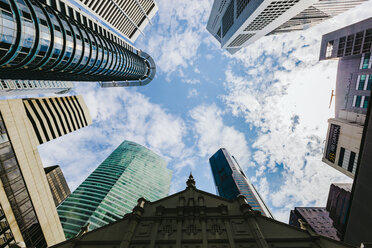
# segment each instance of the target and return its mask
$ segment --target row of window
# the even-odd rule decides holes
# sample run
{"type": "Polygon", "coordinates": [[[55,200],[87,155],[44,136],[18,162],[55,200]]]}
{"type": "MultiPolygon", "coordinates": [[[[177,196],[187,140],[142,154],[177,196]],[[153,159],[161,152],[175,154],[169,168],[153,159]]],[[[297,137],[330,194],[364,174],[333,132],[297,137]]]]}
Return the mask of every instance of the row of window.
{"type": "Polygon", "coordinates": [[[343,37],[340,38],[339,41],[337,53],[337,57],[341,57],[346,56],[355,55],[363,53],[368,53],[371,51],[372,39],[372,29],[368,29],[368,30],[363,31],[343,37]]]}
{"type": "Polygon", "coordinates": [[[371,53],[366,53],[362,55],[360,66],[360,69],[370,69],[372,65],[372,60],[371,53]]]}
{"type": "Polygon", "coordinates": [[[362,108],[366,109],[368,106],[369,100],[369,96],[365,96],[355,95],[353,99],[353,103],[352,106],[358,108],[362,108]]]}
{"type": "Polygon", "coordinates": [[[371,90],[372,82],[372,74],[370,75],[358,75],[357,83],[356,86],[356,90],[371,90]]]}
{"type": "Polygon", "coordinates": [[[354,152],[341,147],[340,152],[338,163],[338,167],[339,166],[352,173],[353,174],[355,174],[356,168],[357,166],[358,156],[359,155],[354,152]]]}

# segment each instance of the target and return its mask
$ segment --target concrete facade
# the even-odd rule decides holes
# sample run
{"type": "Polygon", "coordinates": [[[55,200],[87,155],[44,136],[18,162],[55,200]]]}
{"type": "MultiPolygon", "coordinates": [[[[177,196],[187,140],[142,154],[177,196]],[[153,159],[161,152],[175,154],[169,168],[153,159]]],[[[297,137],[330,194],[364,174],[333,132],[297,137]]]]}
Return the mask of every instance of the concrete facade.
{"type": "MultiPolygon", "coordinates": [[[[45,173],[37,148],[41,143],[37,136],[37,131],[31,122],[30,115],[27,115],[26,99],[16,99],[12,100],[4,100],[0,101],[0,111],[2,120],[1,163],[3,167],[1,180],[3,184],[0,191],[5,192],[7,197],[1,197],[0,202],[9,220],[11,229],[14,235],[16,242],[24,241],[29,246],[46,247],[65,240],[64,235],[45,173]],[[6,165],[12,162],[12,172],[7,172],[6,165]],[[27,203],[27,215],[23,212],[26,205],[27,203]],[[18,199],[21,193],[25,200],[18,199]],[[18,179],[13,179],[15,171],[18,179]],[[22,188],[16,189],[19,185],[22,188]],[[11,202],[7,199],[13,199],[11,202]],[[31,219],[32,223],[28,223],[31,219]]],[[[51,117],[49,110],[47,115],[41,115],[38,120],[40,129],[46,130],[47,117],[51,117]]],[[[80,96],[78,98],[86,111],[84,114],[87,118],[89,124],[91,124],[91,119],[84,102],[80,96]]],[[[50,100],[53,98],[41,98],[50,100]]],[[[53,129],[58,128],[54,124],[53,129]]],[[[38,113],[40,110],[35,109],[38,113]]]]}
{"type": "Polygon", "coordinates": [[[132,213],[126,214],[124,218],[114,223],[100,228],[59,244],[52,247],[73,247],[77,248],[84,247],[110,247],[133,248],[138,247],[145,248],[149,247],[186,248],[224,248],[228,247],[235,248],[245,248],[254,247],[258,248],[279,247],[318,247],[329,248],[353,247],[348,245],[314,233],[311,229],[303,230],[263,216],[257,211],[253,211],[243,195],[234,200],[228,200],[206,192],[196,189],[194,179],[190,176],[185,190],[151,203],[143,198],[138,199],[138,204],[133,209],[132,213]]]}
{"type": "Polygon", "coordinates": [[[336,228],[333,226],[333,222],[329,215],[329,212],[323,207],[295,207],[295,209],[291,210],[290,214],[289,225],[295,226],[299,228],[303,227],[306,222],[309,225],[313,231],[320,235],[326,236],[335,240],[340,240],[340,238],[338,237],[336,228]]]}
{"type": "Polygon", "coordinates": [[[332,118],[328,120],[329,124],[326,139],[322,161],[343,173],[353,179],[354,177],[357,166],[358,157],[360,144],[362,136],[365,115],[355,113],[342,110],[340,113],[339,118],[332,118]]]}

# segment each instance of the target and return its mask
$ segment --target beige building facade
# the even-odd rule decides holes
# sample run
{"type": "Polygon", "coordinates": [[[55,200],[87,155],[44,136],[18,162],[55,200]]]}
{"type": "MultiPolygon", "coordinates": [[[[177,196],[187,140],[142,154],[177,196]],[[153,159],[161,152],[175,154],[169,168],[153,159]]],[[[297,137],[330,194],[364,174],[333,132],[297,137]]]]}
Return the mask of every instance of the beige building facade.
{"type": "Polygon", "coordinates": [[[23,99],[4,100],[0,101],[1,125],[0,156],[0,173],[1,177],[0,186],[0,203],[7,219],[15,242],[24,241],[27,246],[40,247],[47,247],[65,240],[64,235],[45,173],[37,148],[41,144],[88,125],[92,123],[88,110],[81,96],[69,96],[65,97],[58,97],[23,99]]]}
{"type": "Polygon", "coordinates": [[[328,120],[329,124],[322,161],[343,173],[351,178],[354,178],[357,166],[358,157],[363,130],[366,115],[344,110],[340,110],[339,113],[338,118],[332,118],[328,120]]]}
{"type": "Polygon", "coordinates": [[[138,204],[133,209],[132,213],[127,214],[120,220],[116,222],[83,234],[84,230],[77,237],[52,247],[56,248],[73,247],[77,248],[96,247],[104,248],[106,247],[135,248],[226,248],[275,248],[303,248],[307,247],[338,248],[354,247],[317,234],[310,229],[303,230],[264,216],[258,211],[254,211],[248,203],[245,197],[241,195],[234,200],[230,200],[196,189],[194,179],[190,176],[185,190],[151,203],[143,198],[138,199],[138,204]]]}

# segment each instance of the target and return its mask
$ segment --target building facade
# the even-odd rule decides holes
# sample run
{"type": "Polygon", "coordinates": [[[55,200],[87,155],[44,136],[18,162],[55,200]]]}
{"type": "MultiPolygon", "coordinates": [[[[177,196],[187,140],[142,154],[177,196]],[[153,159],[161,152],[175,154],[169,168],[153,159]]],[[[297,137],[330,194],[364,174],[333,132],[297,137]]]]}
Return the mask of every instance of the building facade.
{"type": "Polygon", "coordinates": [[[100,17],[91,13],[81,6],[73,5],[74,1],[64,1],[4,0],[0,7],[0,32],[5,36],[0,42],[0,78],[5,81],[10,80],[63,81],[87,81],[100,82],[106,86],[125,86],[144,85],[148,83],[154,78],[156,67],[152,58],[146,53],[139,50],[128,43],[112,28],[102,25],[100,17]]]}
{"type": "Polygon", "coordinates": [[[127,214],[120,220],[110,225],[105,226],[54,246],[52,248],[77,247],[108,247],[139,247],[143,248],[158,247],[179,248],[183,247],[188,248],[214,247],[218,248],[231,247],[243,248],[254,247],[260,248],[269,247],[297,247],[348,248],[353,246],[318,235],[311,230],[303,230],[261,215],[259,211],[253,210],[242,195],[232,201],[200,190],[195,187],[195,181],[190,176],[185,190],[153,202],[152,203],[141,197],[131,212],[127,214]]]}
{"type": "Polygon", "coordinates": [[[333,220],[330,218],[329,213],[324,207],[295,207],[295,209],[291,210],[290,214],[289,225],[291,225],[299,228],[303,228],[307,224],[317,234],[331,238],[335,240],[340,240],[340,237],[338,236],[336,228],[333,225],[333,220]]]}
{"type": "Polygon", "coordinates": [[[55,81],[48,81],[26,80],[0,80],[0,96],[13,96],[17,95],[40,94],[52,93],[57,94],[63,94],[67,93],[71,90],[73,86],[73,82],[55,81]]]}
{"type": "Polygon", "coordinates": [[[210,15],[207,26],[207,30],[221,43],[221,47],[233,54],[242,48],[251,44],[262,37],[268,35],[281,33],[305,29],[324,20],[328,19],[360,4],[366,0],[336,0],[332,1],[318,0],[257,0],[253,1],[239,0],[215,0],[210,15]]]}
{"type": "Polygon", "coordinates": [[[328,120],[329,124],[322,161],[327,164],[343,173],[351,178],[354,178],[358,161],[358,157],[363,130],[365,119],[365,115],[353,112],[341,110],[339,112],[338,118],[332,118],[328,120]]]}
{"type": "Polygon", "coordinates": [[[336,228],[338,236],[342,238],[344,236],[346,224],[346,219],[350,204],[350,200],[352,187],[352,183],[334,183],[331,184],[327,202],[326,209],[329,213],[329,217],[333,220],[333,226],[336,228]]]}
{"type": "Polygon", "coordinates": [[[353,179],[354,177],[358,160],[358,156],[367,109],[370,98],[372,83],[372,60],[371,56],[372,42],[372,17],[363,21],[348,26],[327,34],[323,35],[320,52],[320,60],[338,59],[339,63],[338,65],[335,95],[335,118],[330,119],[324,155],[322,161],[339,170],[353,179]]]}
{"type": "Polygon", "coordinates": [[[46,247],[65,240],[63,231],[39,154],[37,149],[38,145],[88,125],[92,123],[88,110],[81,96],[73,97],[20,99],[4,100],[0,101],[0,204],[10,227],[11,232],[15,242],[25,242],[28,247],[46,247]]]}
{"type": "Polygon", "coordinates": [[[100,17],[100,21],[103,25],[108,26],[132,42],[134,42],[140,34],[143,34],[144,29],[151,21],[151,20],[158,11],[157,3],[153,0],[128,0],[124,1],[96,0],[89,0],[80,3],[73,0],[77,5],[81,5],[87,9],[87,11],[92,13],[100,17]]]}
{"type": "Polygon", "coordinates": [[[53,198],[56,206],[57,206],[63,202],[71,193],[71,192],[66,181],[61,169],[58,165],[54,165],[56,166],[52,166],[44,168],[53,198]]]}
{"type": "Polygon", "coordinates": [[[158,155],[146,148],[133,142],[125,141],[112,152],[94,171],[58,208],[58,212],[66,237],[70,238],[74,237],[80,232],[82,228],[89,225],[89,231],[116,221],[120,219],[134,207],[138,198],[141,197],[148,199],[156,200],[166,196],[169,191],[172,174],[171,170],[166,168],[166,162],[158,155]]]}
{"type": "Polygon", "coordinates": [[[261,212],[265,216],[274,218],[257,191],[253,185],[249,181],[245,174],[233,156],[231,156],[225,148],[220,148],[209,160],[217,192],[219,196],[232,200],[237,197],[241,194],[245,196],[249,204],[253,209],[261,212]]]}

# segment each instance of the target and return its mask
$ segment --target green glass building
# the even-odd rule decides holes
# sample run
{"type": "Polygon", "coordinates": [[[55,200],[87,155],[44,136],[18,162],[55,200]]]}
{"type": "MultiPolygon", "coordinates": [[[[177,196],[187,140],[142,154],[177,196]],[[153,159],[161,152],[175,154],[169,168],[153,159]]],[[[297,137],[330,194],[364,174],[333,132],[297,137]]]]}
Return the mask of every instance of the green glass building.
{"type": "Polygon", "coordinates": [[[137,202],[138,198],[143,197],[151,202],[167,196],[170,186],[172,174],[171,170],[166,168],[167,164],[163,158],[146,148],[133,142],[125,141],[112,152],[95,170],[57,209],[66,238],[71,238],[77,235],[83,227],[89,223],[88,229],[92,230],[110,223],[122,218],[126,213],[130,213],[137,202]]]}

